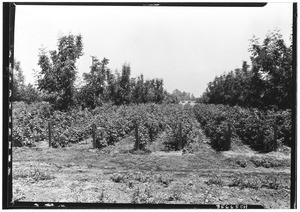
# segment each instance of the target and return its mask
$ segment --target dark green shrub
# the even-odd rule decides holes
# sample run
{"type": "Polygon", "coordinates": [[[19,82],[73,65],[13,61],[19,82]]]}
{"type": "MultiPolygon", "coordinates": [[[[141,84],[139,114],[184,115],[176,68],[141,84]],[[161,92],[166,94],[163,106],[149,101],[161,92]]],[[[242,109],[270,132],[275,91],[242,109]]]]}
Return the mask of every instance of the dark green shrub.
{"type": "Polygon", "coordinates": [[[231,145],[231,133],[226,122],[223,122],[219,125],[215,126],[215,128],[214,132],[211,136],[211,147],[218,151],[226,151],[230,149],[231,145]]]}
{"type": "Polygon", "coordinates": [[[255,150],[263,152],[268,152],[276,150],[278,145],[277,144],[277,139],[275,142],[274,137],[274,132],[272,128],[265,119],[264,115],[263,114],[256,111],[250,111],[247,115],[247,116],[242,117],[236,127],[237,134],[241,140],[255,150]]]}
{"type": "Polygon", "coordinates": [[[278,128],[278,140],[282,140],[283,144],[288,145],[286,146],[291,146],[292,134],[292,117],[291,110],[280,110],[280,111],[273,112],[275,111],[268,111],[267,116],[267,120],[270,125],[276,124],[278,128]]]}

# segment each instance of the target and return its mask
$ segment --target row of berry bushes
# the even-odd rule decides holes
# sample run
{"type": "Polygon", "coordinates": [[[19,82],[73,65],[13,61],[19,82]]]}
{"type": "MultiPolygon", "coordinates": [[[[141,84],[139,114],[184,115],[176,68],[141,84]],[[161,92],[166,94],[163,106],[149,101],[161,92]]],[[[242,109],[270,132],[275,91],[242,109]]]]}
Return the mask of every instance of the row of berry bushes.
{"type": "Polygon", "coordinates": [[[88,120],[90,120],[92,116],[91,112],[79,110],[75,110],[67,112],[54,111],[49,103],[45,102],[41,102],[37,103],[27,104],[23,102],[13,102],[12,127],[12,142],[13,146],[32,146],[36,143],[44,140],[48,140],[49,123],[51,123],[52,137],[52,141],[51,145],[54,147],[65,146],[69,143],[75,143],[80,141],[89,137],[91,133],[91,131],[88,120]]]}
{"type": "Polygon", "coordinates": [[[140,149],[145,149],[147,145],[154,141],[161,132],[166,131],[167,137],[165,144],[167,150],[176,150],[180,149],[178,145],[180,140],[186,145],[194,141],[197,133],[196,125],[197,123],[193,115],[192,108],[184,107],[180,105],[170,104],[160,105],[151,103],[153,104],[144,104],[125,106],[103,106],[100,108],[96,108],[93,112],[94,116],[93,123],[95,123],[97,127],[96,137],[99,148],[114,144],[125,136],[131,135],[135,135],[137,129],[138,130],[139,142],[139,146],[134,147],[140,149]]]}
{"type": "Polygon", "coordinates": [[[93,115],[89,111],[79,110],[72,110],[74,111],[66,112],[54,111],[51,117],[52,128],[52,132],[53,138],[51,143],[52,147],[59,147],[59,146],[63,147],[70,143],[77,143],[81,141],[90,137],[91,133],[91,128],[90,121],[93,115]]]}
{"type": "Polygon", "coordinates": [[[237,137],[255,150],[266,152],[275,151],[278,147],[278,142],[286,145],[290,145],[292,136],[291,127],[291,110],[279,111],[260,111],[256,109],[248,109],[235,106],[233,107],[222,105],[216,105],[198,104],[194,106],[194,112],[197,119],[203,128],[206,135],[211,138],[211,144],[214,149],[222,151],[222,150],[230,150],[231,137],[237,137]],[[277,134],[277,140],[274,139],[274,126],[276,125],[278,129],[277,134]],[[229,126],[231,127],[229,131],[229,126]]]}
{"type": "Polygon", "coordinates": [[[12,138],[13,136],[12,145],[15,146],[31,146],[35,142],[43,140],[47,138],[47,129],[48,125],[47,120],[49,120],[51,116],[52,110],[51,106],[47,102],[42,102],[30,105],[23,102],[14,102],[12,106],[12,112],[13,110],[12,119],[12,138]]]}
{"type": "Polygon", "coordinates": [[[225,151],[230,149],[231,145],[231,139],[232,133],[230,128],[229,130],[229,123],[233,123],[229,121],[229,117],[231,117],[225,107],[221,109],[219,108],[224,106],[220,106],[214,107],[212,105],[198,104],[194,106],[194,113],[197,119],[201,125],[206,135],[206,136],[210,137],[211,142],[211,146],[218,151],[225,151]]]}
{"type": "Polygon", "coordinates": [[[96,137],[99,148],[114,144],[124,137],[130,135],[134,135],[136,126],[138,126],[139,138],[139,149],[144,149],[147,145],[155,140],[159,134],[165,131],[167,136],[165,142],[166,150],[177,150],[181,148],[179,144],[182,143],[186,147],[195,142],[198,135],[197,119],[203,128],[206,135],[211,138],[211,146],[217,150],[221,151],[230,149],[231,139],[233,137],[239,138],[246,144],[257,150],[266,152],[276,150],[278,146],[278,142],[290,146],[292,134],[291,129],[291,110],[279,111],[260,111],[253,109],[247,109],[239,107],[232,107],[221,105],[212,105],[198,104],[193,107],[188,105],[184,106],[176,104],[146,104],[123,106],[104,105],[92,111],[82,110],[75,110],[68,112],[53,111],[50,105],[45,102],[36,103],[31,105],[21,102],[15,102],[13,105],[13,146],[30,146],[34,143],[48,138],[48,122],[51,121],[53,134],[52,147],[65,146],[69,143],[76,143],[92,136],[92,126],[93,122],[97,126],[96,137]],[[277,141],[274,140],[274,130],[273,125],[278,126],[277,141]]]}

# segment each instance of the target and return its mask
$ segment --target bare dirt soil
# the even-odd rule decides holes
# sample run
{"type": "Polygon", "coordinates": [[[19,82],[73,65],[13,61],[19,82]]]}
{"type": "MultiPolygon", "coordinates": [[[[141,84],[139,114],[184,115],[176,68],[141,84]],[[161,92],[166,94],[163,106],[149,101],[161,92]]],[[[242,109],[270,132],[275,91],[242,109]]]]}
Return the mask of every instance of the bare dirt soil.
{"type": "Polygon", "coordinates": [[[162,137],[148,147],[151,151],[132,151],[134,143],[134,137],[127,137],[114,146],[107,147],[101,150],[93,150],[90,139],[64,148],[49,148],[46,142],[41,142],[37,147],[29,148],[23,147],[13,148],[13,201],[53,202],[122,203],[195,204],[249,204],[262,205],[266,208],[290,208],[290,155],[289,151],[264,154],[254,152],[239,142],[235,142],[231,151],[219,153],[215,151],[203,139],[197,147],[197,152],[184,154],[180,151],[163,152],[159,150],[162,137]],[[261,163],[262,157],[271,162],[261,163]]]}

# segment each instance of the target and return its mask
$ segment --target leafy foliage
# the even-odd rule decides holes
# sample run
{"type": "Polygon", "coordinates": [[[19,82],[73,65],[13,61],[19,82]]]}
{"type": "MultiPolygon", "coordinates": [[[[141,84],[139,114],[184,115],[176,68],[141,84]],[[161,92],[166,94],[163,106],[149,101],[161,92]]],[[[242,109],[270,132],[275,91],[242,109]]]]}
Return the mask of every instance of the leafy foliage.
{"type": "Polygon", "coordinates": [[[46,102],[27,104],[23,102],[17,102],[13,104],[13,113],[12,117],[13,123],[13,128],[12,132],[13,140],[13,146],[32,146],[35,142],[39,142],[44,140],[48,140],[48,132],[49,128],[48,123],[51,122],[52,124],[52,146],[54,147],[65,146],[69,143],[75,143],[87,138],[91,135],[91,130],[89,125],[89,121],[91,118],[91,113],[87,111],[75,110],[67,113],[59,111],[54,111],[50,104],[46,102]]]}
{"type": "Polygon", "coordinates": [[[23,92],[25,88],[24,75],[20,65],[20,61],[17,61],[15,58],[14,60],[13,78],[12,91],[12,100],[15,101],[20,101],[22,100],[23,92]]]}
{"type": "Polygon", "coordinates": [[[13,102],[12,126],[13,124],[12,132],[13,142],[13,146],[31,146],[35,142],[43,140],[47,138],[47,121],[50,117],[52,112],[52,108],[48,103],[44,102],[37,103],[33,104],[27,104],[23,102],[13,102]]]}
{"type": "Polygon", "coordinates": [[[77,96],[78,102],[78,104],[85,108],[90,108],[94,109],[95,107],[100,106],[102,105],[105,99],[104,100],[105,88],[105,82],[107,78],[107,75],[110,71],[107,67],[109,60],[105,58],[100,62],[96,57],[92,57],[92,65],[90,68],[90,72],[88,73],[84,73],[83,76],[85,82],[85,86],[81,87],[79,92],[77,96]]]}
{"type": "Polygon", "coordinates": [[[22,68],[21,67],[20,61],[17,61],[15,58],[14,61],[13,79],[12,90],[12,101],[22,101],[28,103],[37,102],[41,100],[41,95],[36,88],[32,85],[31,84],[25,85],[25,79],[22,68]]]}
{"type": "Polygon", "coordinates": [[[203,128],[206,135],[211,138],[211,146],[217,150],[228,150],[230,147],[230,137],[235,137],[241,139],[246,144],[256,150],[264,152],[268,152],[276,150],[283,139],[287,145],[291,139],[291,114],[290,110],[274,112],[275,111],[266,111],[266,112],[255,109],[248,109],[235,106],[236,107],[231,107],[223,105],[214,105],[198,104],[194,106],[194,112],[197,119],[203,128]],[[278,125],[277,139],[274,141],[274,125],[278,125]],[[231,123],[231,132],[228,131],[227,123],[231,123]]]}
{"type": "Polygon", "coordinates": [[[59,37],[58,42],[58,50],[54,50],[49,52],[50,56],[47,55],[46,51],[42,50],[40,51],[38,64],[41,69],[38,76],[38,88],[46,93],[50,102],[53,103],[56,109],[65,110],[69,110],[74,104],[74,95],[75,91],[74,87],[74,83],[76,79],[76,62],[79,57],[83,55],[83,47],[81,34],[76,36],[71,34],[67,36],[63,36],[59,37]]]}
{"type": "Polygon", "coordinates": [[[177,89],[175,89],[172,93],[172,95],[176,97],[179,101],[194,101],[195,99],[194,95],[187,92],[182,91],[184,92],[182,92],[177,89]]]}
{"type": "Polygon", "coordinates": [[[259,43],[258,39],[254,37],[251,41],[249,51],[251,54],[251,58],[252,65],[250,70],[249,65],[245,62],[243,62],[242,68],[230,72],[216,77],[213,81],[209,83],[206,91],[200,100],[205,103],[236,105],[261,108],[291,109],[294,101],[293,98],[295,86],[293,83],[292,58],[292,46],[287,46],[284,41],[279,31],[275,31],[268,34],[261,44],[259,43]]]}
{"type": "Polygon", "coordinates": [[[135,135],[135,128],[138,127],[139,141],[139,145],[138,149],[145,149],[147,145],[154,141],[161,132],[166,131],[167,133],[167,142],[166,140],[167,149],[178,150],[179,134],[179,120],[181,124],[181,138],[184,145],[188,144],[189,142],[193,142],[197,134],[196,126],[197,124],[191,116],[193,114],[191,108],[184,108],[180,105],[168,105],[146,104],[141,104],[139,105],[126,106],[97,108],[94,110],[95,116],[95,123],[103,130],[104,134],[103,140],[105,140],[107,144],[102,144],[102,146],[112,145],[117,142],[123,137],[127,135],[135,135]]]}

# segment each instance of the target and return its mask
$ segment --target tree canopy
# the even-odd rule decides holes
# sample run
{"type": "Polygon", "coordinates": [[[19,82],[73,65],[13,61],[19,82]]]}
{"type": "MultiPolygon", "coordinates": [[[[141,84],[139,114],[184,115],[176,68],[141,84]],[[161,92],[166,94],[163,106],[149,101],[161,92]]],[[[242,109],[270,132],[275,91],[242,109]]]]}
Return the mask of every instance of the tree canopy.
{"type": "Polygon", "coordinates": [[[58,50],[53,50],[49,52],[49,56],[45,50],[40,50],[38,65],[40,66],[41,70],[38,76],[38,87],[41,91],[45,92],[48,96],[49,101],[53,103],[57,109],[66,110],[70,109],[74,104],[74,95],[75,91],[74,87],[74,83],[76,79],[76,62],[79,57],[83,55],[83,51],[82,36],[80,35],[75,36],[70,34],[66,36],[62,36],[58,38],[58,45],[57,43],[58,50]]]}
{"type": "Polygon", "coordinates": [[[293,97],[293,90],[295,87],[293,84],[292,56],[292,45],[287,47],[279,31],[275,31],[268,34],[261,44],[258,39],[254,38],[250,40],[250,46],[249,51],[251,54],[251,67],[244,61],[241,68],[235,70],[223,75],[215,77],[213,81],[209,83],[205,93],[202,96],[201,101],[208,103],[220,104],[237,105],[251,107],[284,109],[292,107],[293,97]]]}

